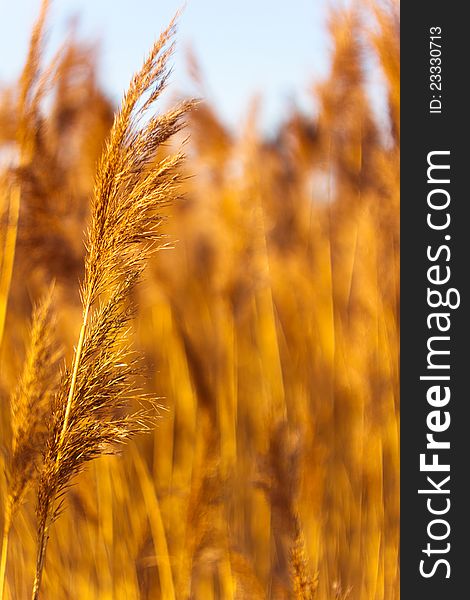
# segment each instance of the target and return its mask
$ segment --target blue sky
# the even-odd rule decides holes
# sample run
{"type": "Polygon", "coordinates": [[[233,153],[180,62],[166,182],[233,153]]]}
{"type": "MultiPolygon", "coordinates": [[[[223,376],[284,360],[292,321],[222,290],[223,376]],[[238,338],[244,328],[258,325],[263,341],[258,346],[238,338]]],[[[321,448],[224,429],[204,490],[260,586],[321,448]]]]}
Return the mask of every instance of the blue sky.
{"type": "MultiPolygon", "coordinates": [[[[187,49],[191,48],[201,66],[209,99],[214,101],[224,119],[234,127],[246,113],[250,99],[257,94],[262,98],[263,126],[268,129],[280,120],[293,101],[308,109],[310,103],[309,86],[325,74],[328,62],[328,38],[326,32],[327,0],[189,0],[180,23],[172,89],[183,92],[190,91],[185,58],[187,49]]],[[[70,18],[75,15],[79,17],[80,38],[100,41],[101,80],[110,96],[117,101],[155,38],[181,5],[183,0],[54,0],[48,24],[50,48],[57,48],[65,32],[70,18]]],[[[9,82],[16,76],[24,59],[30,30],[38,10],[39,0],[0,0],[0,82],[9,82]]]]}

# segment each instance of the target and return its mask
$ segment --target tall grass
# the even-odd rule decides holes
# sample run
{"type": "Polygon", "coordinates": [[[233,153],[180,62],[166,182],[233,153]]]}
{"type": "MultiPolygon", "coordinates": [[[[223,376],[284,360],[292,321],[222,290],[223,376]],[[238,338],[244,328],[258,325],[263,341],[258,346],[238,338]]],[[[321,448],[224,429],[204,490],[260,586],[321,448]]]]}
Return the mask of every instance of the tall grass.
{"type": "MultiPolygon", "coordinates": [[[[377,3],[333,14],[329,23],[333,48],[330,75],[312,88],[315,118],[293,110],[269,140],[258,132],[256,108],[250,112],[239,134],[227,128],[208,99],[188,114],[187,160],[181,163],[182,120],[191,102],[153,116],[152,107],[165,86],[171,49],[170,30],[165,32],[133,81],[113,124],[111,106],[97,83],[95,51],[71,37],[49,67],[40,64],[44,12],[34,30],[28,62],[37,74],[25,86],[37,100],[26,126],[20,109],[25,79],[0,93],[0,150],[18,157],[14,167],[1,163],[2,237],[15,235],[13,246],[2,241],[2,272],[9,276],[2,298],[6,317],[1,353],[1,466],[7,475],[0,487],[3,508],[5,599],[37,597],[52,598],[143,599],[302,599],[395,600],[399,598],[399,405],[398,382],[399,300],[399,27],[395,3],[377,3]],[[365,74],[372,63],[381,71],[386,114],[374,115],[365,74]],[[138,406],[141,397],[166,405],[155,428],[138,406]],[[152,430],[129,441],[118,459],[103,455],[141,428],[152,430]],[[11,218],[11,189],[17,189],[18,220],[11,218]],[[27,128],[27,153],[21,150],[20,128],[27,128]],[[128,341],[145,362],[136,365],[128,341]],[[174,242],[171,250],[154,254],[167,241],[174,242]],[[62,347],[65,367],[55,368],[62,347]],[[148,267],[143,282],[136,286],[145,263],[148,267]]],[[[194,60],[192,67],[203,97],[205,88],[194,60]]]]}

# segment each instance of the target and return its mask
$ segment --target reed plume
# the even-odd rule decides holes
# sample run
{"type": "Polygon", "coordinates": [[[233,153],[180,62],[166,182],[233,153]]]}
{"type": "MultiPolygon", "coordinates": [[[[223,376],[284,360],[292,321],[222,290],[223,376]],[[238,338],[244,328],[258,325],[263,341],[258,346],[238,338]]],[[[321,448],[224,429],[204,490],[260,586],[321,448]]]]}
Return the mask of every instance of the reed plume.
{"type": "Polygon", "coordinates": [[[290,552],[290,566],[292,583],[293,595],[296,600],[314,600],[316,594],[318,583],[317,578],[311,575],[309,562],[306,550],[304,537],[298,515],[296,513],[294,523],[294,537],[290,552]]]}
{"type": "Polygon", "coordinates": [[[261,461],[261,478],[256,482],[264,491],[271,507],[273,532],[276,542],[277,564],[275,568],[276,586],[289,588],[293,598],[297,600],[314,600],[317,584],[316,578],[311,573],[301,522],[297,507],[300,470],[300,439],[298,433],[290,432],[287,421],[281,421],[272,428],[268,453],[261,461]]]}
{"type": "Polygon", "coordinates": [[[183,127],[183,117],[194,103],[186,102],[163,114],[149,115],[149,111],[164,90],[169,76],[168,62],[173,50],[174,19],[156,42],[142,68],[133,78],[116,116],[98,168],[91,208],[91,220],[86,241],[85,275],[81,290],[83,318],[71,368],[65,372],[54,400],[38,494],[38,546],[35,578],[32,597],[38,599],[45,558],[49,527],[60,511],[64,494],[73,477],[89,461],[101,455],[114,452],[115,445],[148,428],[150,413],[146,408],[130,414],[124,412],[129,401],[139,395],[134,376],[138,370],[138,361],[131,352],[128,343],[132,305],[131,296],[147,261],[162,241],[160,208],[179,196],[179,169],[183,156],[181,152],[159,159],[156,155],[162,146],[183,127]]]}
{"type": "Polygon", "coordinates": [[[39,459],[45,437],[44,420],[50,408],[51,396],[57,381],[56,368],[61,353],[52,332],[53,321],[51,311],[52,286],[42,301],[34,309],[32,318],[30,342],[21,376],[16,390],[11,399],[11,425],[12,433],[10,458],[7,471],[7,496],[4,517],[4,528],[0,569],[0,597],[3,598],[9,537],[12,520],[36,476],[39,459]]]}
{"type": "MultiPolygon", "coordinates": [[[[33,475],[39,440],[37,426],[41,418],[48,380],[52,346],[47,332],[51,297],[47,296],[42,305],[38,306],[33,316],[31,344],[20,382],[12,398],[11,411],[12,443],[10,461],[7,471],[7,497],[4,510],[4,521],[0,562],[0,599],[4,596],[10,530],[14,514],[22,500],[33,475]]],[[[39,105],[44,89],[40,68],[45,23],[49,5],[49,0],[43,0],[39,15],[32,30],[27,58],[18,83],[19,93],[16,102],[16,123],[13,134],[18,154],[19,171],[30,161],[35,131],[38,123],[39,105]]],[[[22,191],[19,173],[8,172],[3,188],[7,209],[7,223],[1,245],[0,278],[0,349],[2,345],[16,251],[22,191]]]]}
{"type": "MultiPolygon", "coordinates": [[[[39,105],[45,89],[44,82],[47,77],[41,77],[40,62],[44,37],[44,27],[49,6],[49,0],[43,0],[38,18],[32,30],[27,59],[19,81],[19,93],[17,103],[17,122],[15,136],[18,152],[18,164],[20,169],[27,165],[31,157],[34,141],[34,132],[37,128],[39,116],[39,105]]],[[[2,257],[0,273],[0,348],[3,338],[6,315],[14,263],[20,210],[21,190],[21,184],[16,174],[8,188],[8,221],[2,246],[2,257]]]]}

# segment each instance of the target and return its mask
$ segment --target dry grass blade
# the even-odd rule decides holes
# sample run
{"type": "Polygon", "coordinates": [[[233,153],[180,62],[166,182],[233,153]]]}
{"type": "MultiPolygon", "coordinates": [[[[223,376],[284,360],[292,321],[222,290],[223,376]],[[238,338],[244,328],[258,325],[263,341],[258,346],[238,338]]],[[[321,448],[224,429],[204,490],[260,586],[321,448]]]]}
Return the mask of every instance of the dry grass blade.
{"type": "Polygon", "coordinates": [[[149,413],[144,410],[130,415],[123,412],[130,399],[140,396],[133,378],[138,366],[128,347],[128,323],[132,313],[130,296],[150,255],[156,250],[161,239],[160,227],[162,219],[158,209],[177,197],[179,180],[178,169],[183,156],[180,152],[158,161],[157,153],[161,146],[182,128],[182,118],[192,103],[187,102],[162,115],[148,116],[148,112],[165,87],[169,73],[168,60],[172,52],[171,40],[175,26],[174,20],[154,45],[142,68],[134,77],[117,114],[98,169],[91,212],[91,223],[88,232],[84,282],[82,288],[83,320],[72,366],[65,374],[54,402],[52,417],[38,493],[38,552],[33,598],[38,598],[45,556],[49,526],[57,515],[63,495],[73,476],[90,460],[113,450],[113,444],[125,442],[132,435],[148,428],[149,413]]]}
{"type": "Polygon", "coordinates": [[[23,372],[11,401],[11,425],[12,431],[11,454],[7,472],[8,494],[5,508],[4,529],[0,575],[0,589],[3,594],[9,534],[12,520],[28,489],[36,476],[38,462],[46,434],[44,426],[45,418],[49,411],[52,393],[57,382],[56,366],[60,356],[60,352],[53,336],[51,310],[52,287],[41,302],[34,310],[32,320],[30,345],[26,357],[23,372]]]}

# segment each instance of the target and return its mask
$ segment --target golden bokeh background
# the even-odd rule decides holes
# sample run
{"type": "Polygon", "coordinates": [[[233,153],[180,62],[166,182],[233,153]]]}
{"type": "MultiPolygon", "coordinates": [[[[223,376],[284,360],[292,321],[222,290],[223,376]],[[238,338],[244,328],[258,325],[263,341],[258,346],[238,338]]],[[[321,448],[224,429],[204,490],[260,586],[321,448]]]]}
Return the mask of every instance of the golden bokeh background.
{"type": "MultiPolygon", "coordinates": [[[[51,530],[41,597],[51,600],[238,599],[398,600],[399,594],[399,27],[396,4],[365,4],[333,13],[330,20],[333,55],[329,76],[311,92],[318,108],[315,119],[292,110],[269,140],[259,132],[259,111],[255,102],[239,132],[230,131],[218,117],[216,107],[204,101],[188,116],[184,197],[168,209],[165,229],[171,247],[156,253],[137,292],[132,341],[146,359],[145,390],[164,406],[156,429],[131,441],[119,455],[94,460],[68,491],[65,510],[51,530]],[[380,70],[388,112],[378,124],[363,74],[371,60],[380,70]]],[[[5,504],[4,470],[9,450],[9,399],[21,371],[32,308],[51,281],[55,281],[54,306],[58,320],[57,333],[70,361],[80,324],[79,284],[83,271],[83,243],[96,165],[115,110],[99,86],[94,52],[74,39],[67,39],[54,67],[55,72],[20,166],[14,164],[23,140],[18,139],[18,85],[0,90],[1,413],[0,504],[5,504]],[[17,213],[10,190],[11,172],[22,183],[17,213]]],[[[10,539],[5,598],[30,598],[36,547],[34,486],[14,520],[10,539]]]]}

